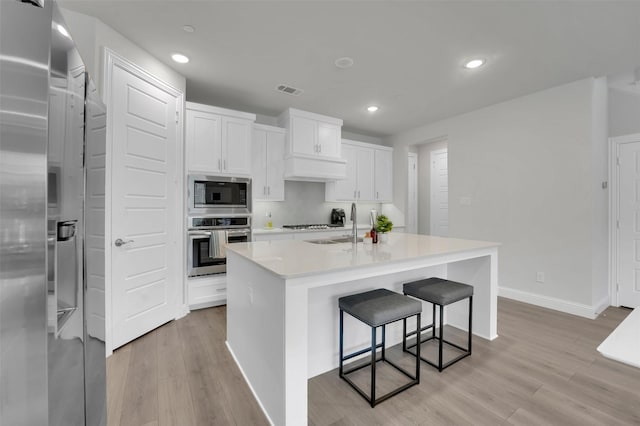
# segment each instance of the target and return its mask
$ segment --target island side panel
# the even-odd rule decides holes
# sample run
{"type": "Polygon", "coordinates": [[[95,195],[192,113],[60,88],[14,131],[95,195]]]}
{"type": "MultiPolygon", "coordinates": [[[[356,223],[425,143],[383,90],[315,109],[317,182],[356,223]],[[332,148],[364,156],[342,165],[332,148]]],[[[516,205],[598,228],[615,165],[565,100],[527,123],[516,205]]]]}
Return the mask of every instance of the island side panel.
{"type": "Polygon", "coordinates": [[[283,279],[271,273],[232,251],[227,251],[227,345],[261,407],[272,423],[278,425],[285,424],[285,291],[285,284],[283,279]]]}
{"type": "MultiPolygon", "coordinates": [[[[498,337],[497,330],[498,263],[498,253],[496,248],[490,250],[489,255],[448,264],[447,276],[450,280],[472,285],[474,289],[473,318],[473,333],[488,340],[492,340],[498,337]]],[[[445,322],[463,330],[468,330],[468,301],[463,301],[451,305],[446,308],[445,322]]]]}
{"type": "Polygon", "coordinates": [[[287,281],[285,294],[285,397],[286,425],[306,425],[308,418],[308,351],[308,338],[309,334],[308,323],[308,287],[303,285],[291,285],[287,281]]]}

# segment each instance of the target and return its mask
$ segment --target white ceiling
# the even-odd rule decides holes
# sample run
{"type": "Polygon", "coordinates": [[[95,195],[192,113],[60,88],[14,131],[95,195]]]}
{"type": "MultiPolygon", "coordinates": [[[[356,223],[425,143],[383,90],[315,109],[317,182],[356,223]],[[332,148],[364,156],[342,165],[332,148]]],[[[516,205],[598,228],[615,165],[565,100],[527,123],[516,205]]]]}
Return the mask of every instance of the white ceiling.
{"type": "Polygon", "coordinates": [[[187,100],[267,115],[276,116],[288,106],[342,118],[345,130],[382,137],[444,118],[583,78],[629,72],[640,65],[640,2],[593,1],[325,1],[192,1],[64,0],[63,6],[99,18],[187,78],[187,100]],[[301,96],[293,97],[273,91],[280,82],[305,90],[301,96]],[[462,68],[464,60],[478,56],[488,59],[486,66],[473,71],[462,68]],[[349,69],[337,69],[333,61],[342,56],[352,57],[356,63],[349,69]],[[173,63],[169,55],[176,51],[186,54],[192,61],[184,66],[173,63]],[[368,104],[379,104],[380,110],[373,115],[365,110],[368,104]],[[184,24],[195,26],[196,32],[190,34],[183,31],[184,24]]]}

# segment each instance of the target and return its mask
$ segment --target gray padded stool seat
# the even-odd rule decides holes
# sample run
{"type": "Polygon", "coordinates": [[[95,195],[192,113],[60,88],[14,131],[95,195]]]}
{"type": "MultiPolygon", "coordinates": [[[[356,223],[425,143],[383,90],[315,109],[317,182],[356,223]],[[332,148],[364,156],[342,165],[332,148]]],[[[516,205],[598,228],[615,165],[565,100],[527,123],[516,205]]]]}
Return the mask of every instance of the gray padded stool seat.
{"type": "Polygon", "coordinates": [[[404,327],[403,348],[406,348],[406,319],[413,316],[417,316],[417,322],[415,334],[419,333],[422,304],[418,301],[386,289],[378,289],[339,298],[338,302],[340,313],[340,342],[339,351],[340,355],[339,374],[347,383],[369,402],[372,407],[381,402],[414,385],[419,383],[420,364],[419,345],[416,350],[416,359],[415,374],[411,374],[386,358],[385,351],[385,333],[386,325],[396,321],[403,320],[404,327]],[[371,346],[345,356],[343,339],[344,335],[344,311],[371,327],[371,346]],[[380,397],[376,398],[376,363],[381,361],[387,363],[408,377],[410,381],[380,397]],[[348,377],[348,374],[371,365],[371,381],[370,394],[368,395],[348,377]],[[369,362],[346,371],[344,369],[344,361],[368,352],[371,352],[371,358],[369,362]],[[377,345],[376,332],[377,327],[382,327],[381,343],[377,345]],[[376,359],[377,348],[381,348],[381,357],[376,359]]]}
{"type": "MultiPolygon", "coordinates": [[[[440,278],[433,277],[403,284],[403,290],[404,294],[410,296],[429,302],[433,304],[432,323],[420,329],[420,333],[411,332],[407,333],[405,324],[405,338],[415,334],[419,334],[416,340],[423,343],[433,339],[438,340],[438,360],[437,364],[419,355],[416,350],[416,357],[421,359],[441,371],[456,362],[470,355],[472,348],[472,323],[473,287],[469,285],[440,278]],[[469,300],[468,337],[467,349],[444,339],[443,332],[443,312],[445,306],[468,298],[469,300]],[[460,355],[444,364],[443,363],[443,342],[463,352],[460,355]],[[436,336],[435,322],[436,316],[436,306],[440,307],[440,324],[439,335],[436,336]],[[422,340],[422,332],[429,329],[433,330],[431,336],[422,340]]],[[[409,346],[402,346],[405,351],[415,346],[418,347],[421,345],[414,344],[409,346]]]]}

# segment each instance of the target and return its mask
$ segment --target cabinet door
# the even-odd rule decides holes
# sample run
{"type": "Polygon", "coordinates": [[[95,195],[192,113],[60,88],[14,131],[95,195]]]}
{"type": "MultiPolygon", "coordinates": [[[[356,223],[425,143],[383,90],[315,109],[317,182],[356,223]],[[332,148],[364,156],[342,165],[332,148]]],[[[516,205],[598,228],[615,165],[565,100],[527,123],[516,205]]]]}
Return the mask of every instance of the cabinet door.
{"type": "Polygon", "coordinates": [[[267,194],[269,200],[276,201],[284,201],[285,197],[284,164],[284,156],[285,134],[276,132],[266,132],[266,172],[267,194]]]}
{"type": "Polygon", "coordinates": [[[357,191],[356,187],[357,177],[357,148],[349,145],[342,145],[342,158],[347,161],[346,168],[346,174],[347,176],[345,180],[339,180],[335,182],[335,199],[338,200],[351,201],[357,199],[357,191]]]}
{"type": "Polygon", "coordinates": [[[254,200],[263,200],[267,199],[267,163],[266,159],[267,155],[267,132],[263,130],[253,130],[252,145],[251,153],[252,157],[252,192],[254,200]]]}
{"type": "Polygon", "coordinates": [[[356,184],[357,188],[357,200],[370,201],[374,200],[374,151],[373,149],[365,148],[357,148],[357,167],[356,165],[357,172],[356,184]]]}
{"type": "Polygon", "coordinates": [[[224,174],[237,175],[250,175],[251,171],[251,157],[250,153],[251,139],[251,122],[247,120],[228,117],[222,117],[222,171],[224,174]]]}
{"type": "Polygon", "coordinates": [[[339,158],[341,153],[340,151],[341,139],[341,129],[339,126],[331,124],[319,122],[318,125],[318,142],[319,150],[318,154],[322,156],[335,158],[339,158]]]}
{"type": "Polygon", "coordinates": [[[291,145],[290,149],[292,153],[295,153],[311,155],[317,155],[318,148],[317,145],[317,121],[306,118],[293,116],[291,117],[290,136],[291,145]]]}
{"type": "Polygon", "coordinates": [[[393,198],[392,190],[393,186],[393,152],[385,150],[375,150],[375,200],[382,202],[391,202],[393,198]]]}
{"type": "Polygon", "coordinates": [[[221,172],[221,117],[216,115],[202,112],[187,110],[186,148],[187,148],[187,172],[217,173],[221,172]]]}

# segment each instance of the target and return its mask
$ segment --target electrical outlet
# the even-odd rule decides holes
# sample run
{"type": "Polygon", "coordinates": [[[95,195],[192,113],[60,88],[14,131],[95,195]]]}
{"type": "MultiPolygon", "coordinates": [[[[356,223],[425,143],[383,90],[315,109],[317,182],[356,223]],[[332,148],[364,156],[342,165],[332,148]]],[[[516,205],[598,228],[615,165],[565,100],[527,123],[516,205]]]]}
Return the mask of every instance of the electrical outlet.
{"type": "Polygon", "coordinates": [[[544,272],[537,272],[536,275],[536,282],[540,283],[544,283],[545,281],[545,277],[544,272]]]}

